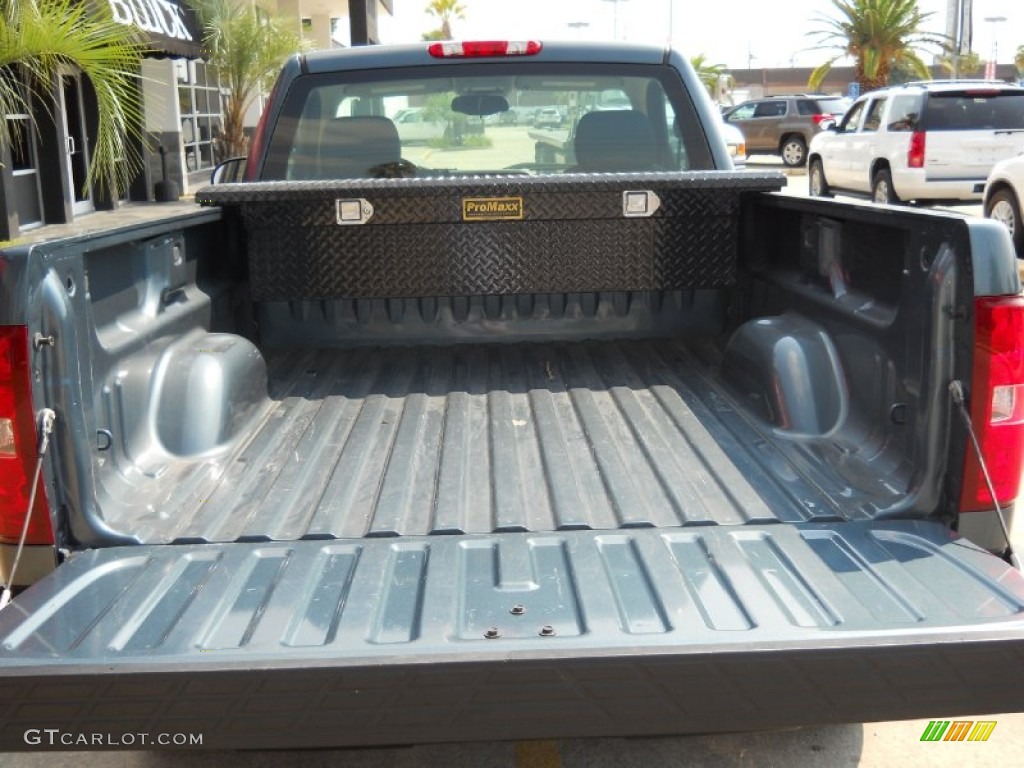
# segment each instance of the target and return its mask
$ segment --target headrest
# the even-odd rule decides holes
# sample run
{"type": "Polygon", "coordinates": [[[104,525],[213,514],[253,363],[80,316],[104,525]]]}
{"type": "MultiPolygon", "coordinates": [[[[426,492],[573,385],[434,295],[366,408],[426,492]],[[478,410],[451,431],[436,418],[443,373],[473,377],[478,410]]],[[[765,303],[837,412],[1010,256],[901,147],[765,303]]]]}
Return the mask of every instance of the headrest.
{"type": "Polygon", "coordinates": [[[640,171],[651,170],[656,164],[656,149],[653,129],[646,115],[634,110],[611,110],[586,113],[579,121],[574,142],[576,161],[582,171],[640,171]]]}

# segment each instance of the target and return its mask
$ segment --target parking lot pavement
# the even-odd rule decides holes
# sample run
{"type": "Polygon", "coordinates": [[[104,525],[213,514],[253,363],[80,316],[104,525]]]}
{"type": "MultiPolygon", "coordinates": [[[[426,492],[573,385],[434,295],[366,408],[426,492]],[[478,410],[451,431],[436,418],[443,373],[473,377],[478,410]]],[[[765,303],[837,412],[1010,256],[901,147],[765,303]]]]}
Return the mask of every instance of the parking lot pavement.
{"type": "MultiPolygon", "coordinates": [[[[769,156],[757,156],[747,159],[747,170],[779,170],[787,176],[787,185],[781,190],[783,194],[800,197],[808,197],[808,180],[805,168],[786,168],[779,159],[769,156]]],[[[941,210],[968,216],[983,216],[983,207],[981,203],[966,203],[962,204],[927,206],[918,206],[923,210],[941,210]]],[[[846,202],[855,202],[868,203],[867,198],[836,194],[835,199],[846,202]]]]}

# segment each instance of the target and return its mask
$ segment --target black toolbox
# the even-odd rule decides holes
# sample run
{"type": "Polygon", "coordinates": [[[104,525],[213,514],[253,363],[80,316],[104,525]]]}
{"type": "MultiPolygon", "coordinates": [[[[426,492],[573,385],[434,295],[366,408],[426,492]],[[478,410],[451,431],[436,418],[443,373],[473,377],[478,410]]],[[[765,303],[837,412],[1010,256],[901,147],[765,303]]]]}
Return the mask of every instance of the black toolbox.
{"type": "Polygon", "coordinates": [[[460,177],[225,184],[201,189],[195,198],[201,205],[219,205],[239,213],[246,233],[251,295],[256,302],[316,299],[494,295],[599,291],[637,291],[727,287],[735,282],[742,195],[777,190],[786,182],[781,173],[717,172],[460,177]]]}

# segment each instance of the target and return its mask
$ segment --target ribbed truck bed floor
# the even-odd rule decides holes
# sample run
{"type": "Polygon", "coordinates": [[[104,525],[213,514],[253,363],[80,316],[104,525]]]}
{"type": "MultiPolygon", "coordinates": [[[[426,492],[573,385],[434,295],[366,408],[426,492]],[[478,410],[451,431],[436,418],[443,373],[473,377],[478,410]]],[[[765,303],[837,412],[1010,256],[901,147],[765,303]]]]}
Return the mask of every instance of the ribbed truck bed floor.
{"type": "Polygon", "coordinates": [[[301,351],[269,354],[270,398],[249,435],[230,455],[201,463],[150,512],[108,521],[115,527],[133,532],[142,542],[323,539],[414,535],[817,521],[840,520],[832,504],[791,472],[784,484],[778,478],[779,453],[738,416],[698,358],[681,341],[635,341],[301,351]]]}

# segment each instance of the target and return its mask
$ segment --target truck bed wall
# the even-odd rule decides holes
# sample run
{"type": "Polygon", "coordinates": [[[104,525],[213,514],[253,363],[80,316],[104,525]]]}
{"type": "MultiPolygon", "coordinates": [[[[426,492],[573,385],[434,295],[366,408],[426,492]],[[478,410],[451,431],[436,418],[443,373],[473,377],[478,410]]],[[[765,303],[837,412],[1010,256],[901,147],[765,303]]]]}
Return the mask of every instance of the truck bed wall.
{"type": "Polygon", "coordinates": [[[736,330],[726,347],[721,370],[758,416],[773,426],[772,432],[835,485],[850,491],[849,504],[863,504],[870,517],[933,514],[953,520],[967,439],[952,415],[948,386],[953,379],[970,381],[973,335],[973,284],[967,222],[948,216],[863,205],[845,205],[771,196],[746,209],[741,269],[748,277],[743,316],[749,319],[736,330]],[[870,489],[866,498],[855,490],[870,489]]]}
{"type": "Polygon", "coordinates": [[[918,216],[753,194],[736,213],[735,282],[722,287],[560,292],[489,296],[329,298],[253,301],[237,222],[224,223],[215,211],[178,225],[110,236],[102,241],[36,248],[30,260],[38,284],[44,286],[35,323],[60,339],[55,354],[43,363],[36,397],[59,408],[60,425],[50,489],[62,538],[69,545],[126,543],[139,540],[130,529],[107,521],[160,513],[175,485],[160,469],[165,452],[213,466],[250,433],[268,400],[264,349],[468,342],[479,343],[653,337],[686,339],[700,354],[701,374],[713,378],[754,436],[783,458],[779,478],[794,472],[852,517],[948,515],[962,465],[944,392],[949,380],[969,370],[969,343],[953,324],[951,306],[969,313],[970,279],[966,227],[960,222],[938,217],[924,228],[918,216]]]}

